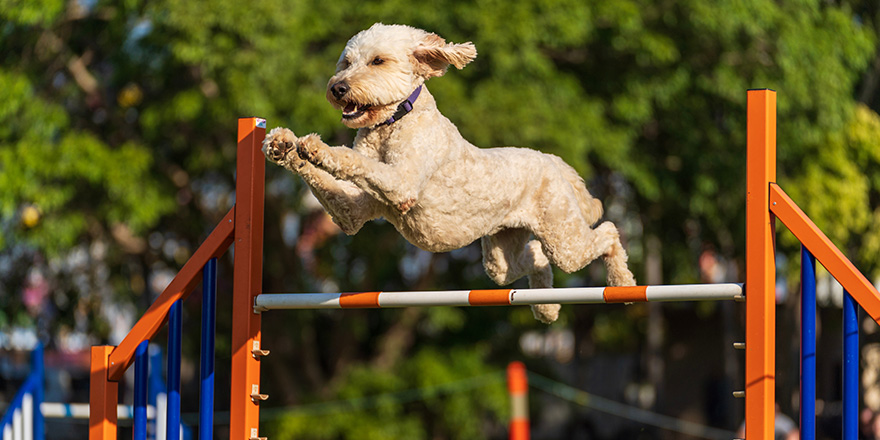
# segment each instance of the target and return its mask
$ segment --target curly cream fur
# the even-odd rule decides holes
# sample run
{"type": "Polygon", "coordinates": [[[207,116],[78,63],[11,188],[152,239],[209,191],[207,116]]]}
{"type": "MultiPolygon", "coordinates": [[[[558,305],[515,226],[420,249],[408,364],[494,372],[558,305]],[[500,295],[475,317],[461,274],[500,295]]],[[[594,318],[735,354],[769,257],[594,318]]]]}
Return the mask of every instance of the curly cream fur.
{"type": "MultiPolygon", "coordinates": [[[[300,175],[343,231],[354,235],[367,221],[384,216],[411,243],[430,252],[443,252],[461,248],[481,238],[485,271],[493,281],[503,286],[527,275],[532,288],[552,287],[551,263],[568,273],[579,270],[597,258],[604,258],[610,285],[635,285],[616,227],[608,221],[592,228],[602,215],[602,204],[592,197],[574,169],[555,156],[524,148],[478,148],[466,141],[452,123],[439,112],[432,94],[424,87],[410,114],[390,125],[379,125],[395,113],[398,105],[429,78],[443,75],[450,63],[460,69],[477,56],[473,43],[451,44],[436,35],[407,26],[377,24],[353,37],[346,45],[328,86],[327,99],[339,110],[353,103],[365,110],[342,120],[345,125],[359,130],[352,148],[327,146],[316,134],[299,137],[286,128],[275,128],[267,136],[263,148],[268,159],[300,175]],[[350,88],[343,96],[337,96],[330,89],[341,82],[350,88]]],[[[559,305],[551,304],[532,307],[537,319],[548,323],[557,320],[559,305]]]]}

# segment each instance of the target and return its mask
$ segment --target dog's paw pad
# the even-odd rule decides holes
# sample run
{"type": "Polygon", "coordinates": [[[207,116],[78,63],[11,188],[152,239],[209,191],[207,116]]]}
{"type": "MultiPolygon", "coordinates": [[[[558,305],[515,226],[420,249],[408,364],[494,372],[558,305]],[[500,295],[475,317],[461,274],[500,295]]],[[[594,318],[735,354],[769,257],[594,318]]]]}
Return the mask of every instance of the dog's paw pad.
{"type": "Polygon", "coordinates": [[[319,164],[321,161],[321,154],[322,143],[319,137],[313,133],[302,137],[296,142],[298,155],[303,159],[315,164],[319,164]]]}
{"type": "Polygon", "coordinates": [[[268,159],[277,163],[283,161],[287,155],[293,148],[296,137],[289,129],[279,127],[272,130],[266,137],[263,142],[263,146],[262,150],[268,159]]]}

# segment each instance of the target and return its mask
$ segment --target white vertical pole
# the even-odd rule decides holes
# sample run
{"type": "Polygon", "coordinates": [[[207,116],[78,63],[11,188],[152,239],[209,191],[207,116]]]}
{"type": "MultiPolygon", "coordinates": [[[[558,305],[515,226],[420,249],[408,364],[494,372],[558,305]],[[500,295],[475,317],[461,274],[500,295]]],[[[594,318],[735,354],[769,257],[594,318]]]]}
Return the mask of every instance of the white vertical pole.
{"type": "Polygon", "coordinates": [[[167,407],[167,397],[166,393],[158,393],[156,400],[157,413],[156,416],[156,440],[166,440],[167,407]]]}
{"type": "Polygon", "coordinates": [[[12,426],[10,424],[6,424],[3,428],[3,440],[13,440],[12,426]]]}
{"type": "Polygon", "coordinates": [[[22,415],[21,408],[15,408],[13,415],[13,436],[14,440],[23,440],[23,430],[22,415]]]}
{"type": "Polygon", "coordinates": [[[23,417],[23,436],[24,440],[33,440],[33,427],[34,419],[33,396],[29,392],[23,395],[22,405],[23,417]]]}

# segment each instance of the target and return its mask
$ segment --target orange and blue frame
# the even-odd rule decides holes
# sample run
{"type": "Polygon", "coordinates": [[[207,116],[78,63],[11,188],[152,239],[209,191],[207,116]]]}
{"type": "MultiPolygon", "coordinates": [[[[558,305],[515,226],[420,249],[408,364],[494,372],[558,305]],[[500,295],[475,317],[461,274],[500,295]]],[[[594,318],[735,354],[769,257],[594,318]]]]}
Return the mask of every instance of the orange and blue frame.
{"type": "MultiPolygon", "coordinates": [[[[168,321],[172,306],[187,298],[198,283],[204,270],[212,272],[215,266],[215,259],[223,254],[235,241],[233,301],[233,308],[243,312],[233,314],[232,347],[232,371],[230,439],[259,439],[259,400],[253,396],[265,396],[259,393],[259,357],[268,352],[259,349],[260,339],[260,322],[258,313],[253,312],[253,300],[261,291],[265,162],[259,146],[265,135],[265,120],[260,118],[241,118],[238,125],[236,204],[224,217],[118,346],[94,346],[91,351],[89,439],[117,439],[117,419],[118,385],[128,367],[135,361],[137,349],[145,341],[150,341],[168,321]]],[[[209,272],[206,281],[216,276],[209,272]]],[[[204,352],[213,352],[213,347],[204,352]]]]}
{"type": "MultiPolygon", "coordinates": [[[[118,384],[124,372],[134,360],[137,347],[144,341],[151,339],[166,322],[172,304],[187,297],[199,281],[198,277],[208,261],[221,255],[235,242],[234,273],[230,424],[230,439],[259,440],[259,402],[267,397],[260,390],[260,358],[268,353],[261,347],[260,313],[254,311],[256,297],[261,293],[265,162],[259,148],[265,135],[265,121],[259,118],[239,119],[237,167],[236,203],[156,301],[117,347],[105,346],[92,347],[90,439],[115,439],[118,384]]],[[[768,89],[748,90],[747,109],[746,296],[746,364],[745,381],[746,439],[772,439],[775,413],[775,273],[775,223],[777,218],[797,237],[808,251],[838,280],[857,303],[877,322],[880,317],[880,296],[871,284],[776,184],[776,92],[768,89]]]]}
{"type": "MultiPolygon", "coordinates": [[[[845,289],[844,314],[844,415],[843,439],[857,439],[858,383],[858,331],[857,314],[859,304],[874,321],[880,323],[880,295],[871,283],[843,254],[776,183],[776,92],[768,89],[748,90],[747,178],[746,331],[746,439],[772,439],[775,420],[775,263],[774,230],[777,217],[803,245],[804,265],[812,265],[813,256],[845,289]]],[[[813,374],[804,385],[808,395],[815,399],[815,365],[806,362],[801,371],[813,374]]],[[[815,422],[812,414],[802,414],[802,427],[808,428],[803,434],[815,436],[815,422]]],[[[815,356],[815,339],[803,348],[804,357],[815,356]]],[[[802,403],[802,407],[808,410],[814,406],[814,401],[802,403]]],[[[815,338],[815,328],[807,337],[815,338]]]]}

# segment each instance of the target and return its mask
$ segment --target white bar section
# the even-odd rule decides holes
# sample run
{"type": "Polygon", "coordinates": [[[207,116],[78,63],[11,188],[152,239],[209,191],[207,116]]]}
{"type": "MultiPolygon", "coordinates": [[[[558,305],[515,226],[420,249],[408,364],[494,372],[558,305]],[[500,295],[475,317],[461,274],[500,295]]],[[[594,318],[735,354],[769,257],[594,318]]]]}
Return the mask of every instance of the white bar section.
{"type": "Polygon", "coordinates": [[[3,440],[13,440],[12,425],[10,424],[6,424],[3,428],[3,440]]]}
{"type": "Polygon", "coordinates": [[[649,302],[656,301],[675,301],[720,300],[732,300],[743,293],[742,284],[730,283],[724,283],[722,284],[703,284],[681,285],[668,285],[648,286],[646,290],[646,297],[649,302]]]}
{"type": "Polygon", "coordinates": [[[378,297],[379,307],[400,307],[441,306],[469,306],[469,295],[470,291],[423,291],[401,292],[381,292],[378,297]]]}
{"type": "MultiPolygon", "coordinates": [[[[70,404],[54,402],[44,402],[40,404],[40,409],[44,417],[49,418],[58,418],[89,419],[89,404],[85,403],[76,403],[70,404]]],[[[117,408],[117,415],[118,419],[129,419],[133,417],[134,406],[120,404],[117,408]]],[[[147,405],[147,419],[155,419],[156,415],[156,407],[147,405]]]]}
{"type": "Polygon", "coordinates": [[[604,287],[583,287],[581,288],[557,288],[535,289],[515,289],[511,294],[511,305],[517,305],[540,304],[552,303],[569,304],[587,304],[604,303],[604,287]]]}
{"type": "Polygon", "coordinates": [[[33,440],[33,396],[29,393],[24,393],[22,401],[23,423],[23,436],[24,440],[33,440]]]}
{"type": "Polygon", "coordinates": [[[12,432],[14,440],[23,440],[23,432],[22,413],[21,408],[16,408],[13,413],[13,421],[12,432]]]}
{"type": "Polygon", "coordinates": [[[294,294],[286,293],[279,293],[277,294],[259,294],[255,300],[255,311],[258,312],[275,309],[318,309],[341,308],[339,300],[341,293],[298,293],[294,294]]]}
{"type": "MultiPolygon", "coordinates": [[[[733,300],[743,293],[742,284],[730,283],[721,284],[699,284],[647,286],[645,292],[648,301],[692,301],[715,300],[733,300]]],[[[543,304],[548,303],[575,304],[589,304],[604,303],[604,287],[580,287],[576,288],[519,289],[511,291],[510,299],[511,305],[543,304]]],[[[255,300],[255,312],[278,309],[315,309],[340,308],[340,293],[274,293],[258,295],[255,300]]],[[[380,307],[460,306],[469,306],[468,298],[470,291],[416,291],[412,292],[380,292],[378,299],[380,307]]]]}
{"type": "Polygon", "coordinates": [[[167,435],[167,430],[166,426],[167,420],[167,393],[158,393],[156,401],[157,403],[157,412],[156,425],[155,440],[165,440],[167,435]]]}

